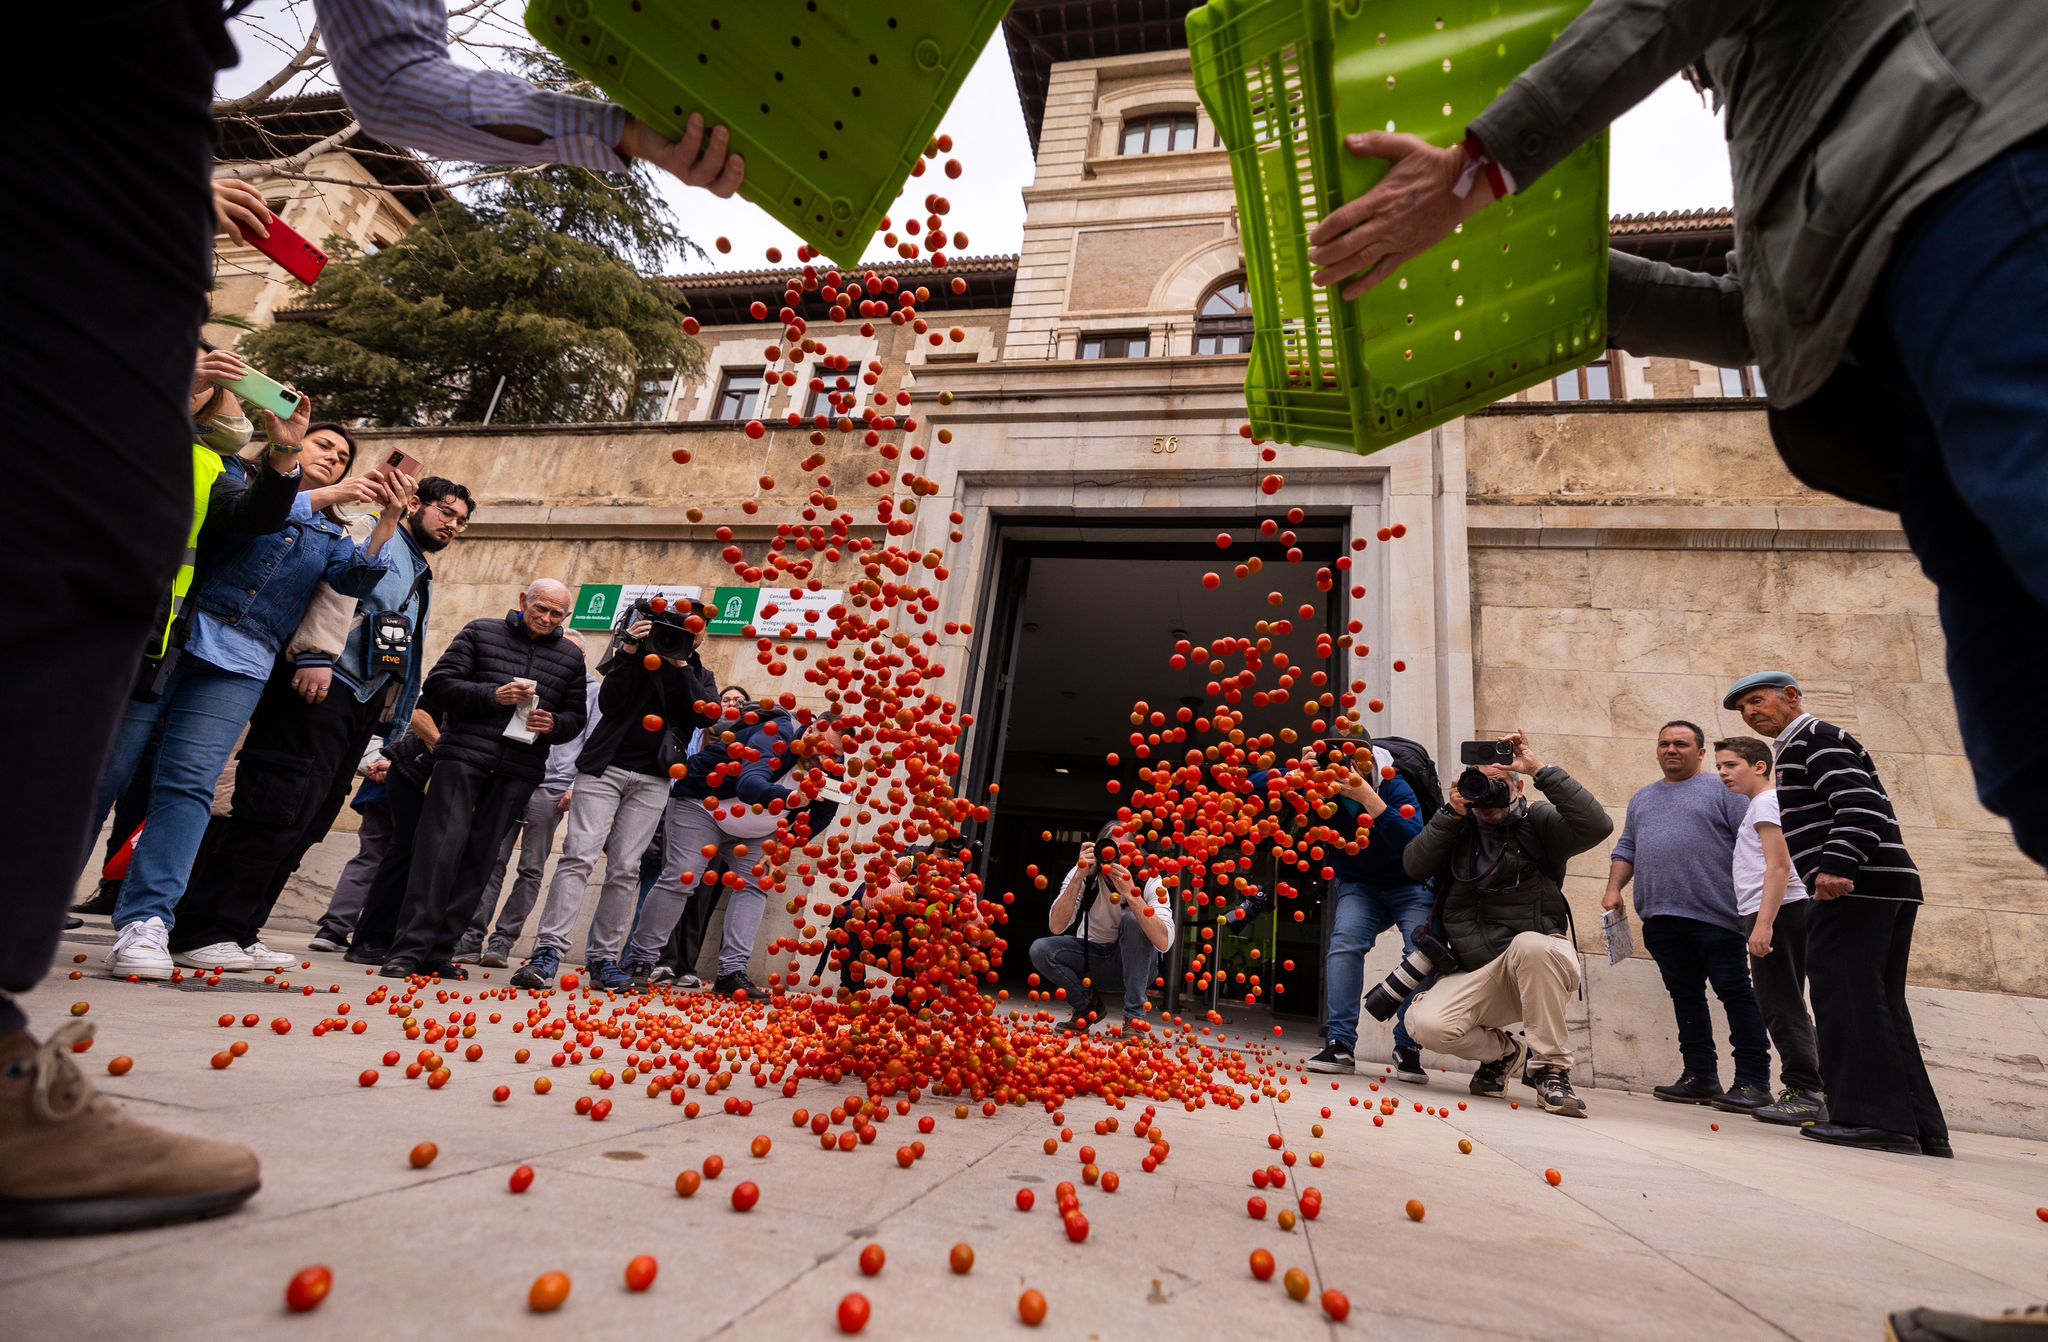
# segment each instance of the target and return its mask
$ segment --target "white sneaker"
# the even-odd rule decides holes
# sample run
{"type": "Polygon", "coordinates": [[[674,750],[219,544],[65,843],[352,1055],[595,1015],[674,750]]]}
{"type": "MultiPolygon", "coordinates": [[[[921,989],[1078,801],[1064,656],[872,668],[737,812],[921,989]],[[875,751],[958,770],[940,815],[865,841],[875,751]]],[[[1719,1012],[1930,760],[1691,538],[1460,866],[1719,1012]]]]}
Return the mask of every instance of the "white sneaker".
{"type": "Polygon", "coordinates": [[[122,979],[133,977],[150,980],[169,980],[173,971],[173,960],[167,949],[168,929],[161,918],[152,917],[118,928],[115,945],[103,961],[110,976],[122,979]]]}
{"type": "Polygon", "coordinates": [[[236,943],[223,941],[200,947],[193,950],[172,953],[171,959],[178,965],[191,969],[235,971],[249,970],[256,967],[256,962],[236,943]]]}
{"type": "Polygon", "coordinates": [[[298,956],[273,950],[258,939],[240,949],[256,970],[270,971],[296,967],[301,960],[298,956]]]}

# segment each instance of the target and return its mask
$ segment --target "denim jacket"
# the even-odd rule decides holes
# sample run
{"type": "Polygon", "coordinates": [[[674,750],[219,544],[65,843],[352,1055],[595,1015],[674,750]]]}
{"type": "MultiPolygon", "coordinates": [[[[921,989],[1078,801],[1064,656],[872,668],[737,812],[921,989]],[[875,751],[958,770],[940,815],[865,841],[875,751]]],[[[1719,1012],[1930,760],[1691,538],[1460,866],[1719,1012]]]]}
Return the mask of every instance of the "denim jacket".
{"type": "Polygon", "coordinates": [[[353,693],[358,703],[366,703],[386,691],[392,680],[391,673],[374,669],[374,628],[377,615],[394,610],[404,618],[411,631],[411,644],[403,679],[389,712],[378,715],[384,726],[408,721],[418,698],[423,676],[421,650],[425,643],[433,572],[408,527],[401,526],[382,554],[390,566],[372,589],[358,600],[340,657],[331,659],[323,649],[309,648],[291,658],[297,667],[331,667],[335,677],[353,693]]]}
{"type": "Polygon", "coordinates": [[[199,613],[267,645],[276,656],[303,616],[316,584],[323,579],[343,594],[361,597],[372,591],[391,566],[390,545],[374,560],[334,519],[312,511],[303,491],[294,501],[289,518],[280,530],[238,543],[215,557],[199,588],[195,605],[199,613]]]}

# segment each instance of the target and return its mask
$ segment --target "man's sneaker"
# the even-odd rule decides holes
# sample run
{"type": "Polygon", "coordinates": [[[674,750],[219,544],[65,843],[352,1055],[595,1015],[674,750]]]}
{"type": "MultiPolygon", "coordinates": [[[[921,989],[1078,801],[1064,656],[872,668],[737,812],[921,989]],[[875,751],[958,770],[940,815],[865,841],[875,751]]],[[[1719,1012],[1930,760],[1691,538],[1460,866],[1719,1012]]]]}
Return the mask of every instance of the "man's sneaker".
{"type": "Polygon", "coordinates": [[[1429,1078],[1423,1067],[1418,1048],[1403,1048],[1397,1047],[1394,1054],[1395,1072],[1398,1079],[1411,1084],[1428,1085],[1429,1078]]]}
{"type": "Polygon", "coordinates": [[[149,980],[169,980],[175,967],[168,949],[169,930],[160,918],[151,917],[118,928],[115,944],[103,962],[110,976],[123,979],[133,977],[149,980]]]}
{"type": "Polygon", "coordinates": [[[712,990],[719,995],[734,996],[744,993],[750,1000],[767,1001],[769,996],[768,990],[751,981],[743,971],[719,974],[712,990]]]}
{"type": "Polygon", "coordinates": [[[616,962],[606,958],[592,958],[587,961],[585,972],[592,986],[608,991],[625,991],[633,988],[632,980],[616,962]]]}
{"type": "Polygon", "coordinates": [[[650,986],[663,986],[677,982],[676,971],[670,966],[664,963],[657,963],[648,973],[647,979],[650,986]]]}
{"type": "Polygon", "coordinates": [[[266,945],[260,938],[240,948],[245,956],[251,961],[253,969],[266,972],[295,967],[301,962],[298,956],[273,950],[266,945]]]}
{"type": "Polygon", "coordinates": [[[346,962],[367,965],[381,965],[388,957],[390,949],[389,945],[375,946],[357,942],[349,947],[343,957],[346,962]]]}
{"type": "Polygon", "coordinates": [[[1829,1114],[1824,1096],[1816,1092],[1804,1092],[1787,1088],[1774,1103],[1750,1111],[1753,1118],[1765,1123],[1788,1126],[1802,1126],[1809,1123],[1829,1121],[1829,1114]]]}
{"type": "Polygon", "coordinates": [[[482,940],[465,935],[457,943],[450,957],[452,963],[475,963],[480,961],[482,950],[482,940]]]}
{"type": "Polygon", "coordinates": [[[1709,1105],[1724,1094],[1717,1078],[1687,1073],[1673,1083],[1655,1086],[1653,1093],[1657,1099],[1669,1102],[1709,1105]]]}
{"type": "Polygon", "coordinates": [[[258,1159],[243,1147],[175,1134],[134,1121],[95,1089],[71,1056],[94,1034],[91,1022],[69,1021],[40,1046],[23,1030],[0,1037],[0,1237],[48,1236],[113,1232],[194,1220],[226,1213],[250,1197],[261,1186],[258,1159]]]}
{"type": "Polygon", "coordinates": [[[487,943],[478,958],[478,963],[485,968],[505,968],[509,962],[509,944],[487,943]]]}
{"type": "Polygon", "coordinates": [[[327,953],[345,952],[348,948],[347,938],[320,929],[309,941],[308,948],[313,951],[327,953]]]}
{"type": "Polygon", "coordinates": [[[232,942],[223,941],[199,947],[189,951],[172,952],[171,960],[180,967],[205,971],[217,969],[225,971],[244,971],[256,968],[255,961],[244,952],[243,948],[232,942]]]}
{"type": "Polygon", "coordinates": [[[554,986],[559,975],[560,965],[559,952],[549,947],[538,947],[527,963],[514,973],[510,981],[512,986],[524,989],[542,989],[554,986]]]}
{"type": "Polygon", "coordinates": [[[621,970],[631,990],[638,992],[646,991],[649,987],[653,971],[655,967],[651,962],[634,962],[622,965],[621,970]]]}
{"type": "Polygon", "coordinates": [[[1892,1313],[1887,1320],[1886,1342],[2039,1342],[2048,1335],[2048,1305],[2029,1305],[1997,1315],[1962,1314],[1922,1307],[1892,1313]]]}
{"type": "Polygon", "coordinates": [[[692,991],[701,990],[704,986],[702,979],[693,972],[687,972],[676,976],[675,981],[677,989],[692,991]]]}
{"type": "Polygon", "coordinates": [[[1587,1112],[1586,1104],[1576,1094],[1571,1085],[1567,1069],[1555,1065],[1536,1068],[1533,1079],[1541,1107],[1548,1112],[1570,1117],[1585,1117],[1587,1112]]]}
{"type": "Polygon", "coordinates": [[[1738,1082],[1721,1095],[1709,1101],[1711,1107],[1725,1112],[1738,1113],[1752,1113],[1770,1104],[1772,1098],[1767,1087],[1759,1084],[1738,1082]]]}
{"type": "Polygon", "coordinates": [[[1322,1073],[1353,1073],[1356,1069],[1355,1056],[1350,1048],[1332,1044],[1326,1046],[1319,1052],[1307,1059],[1304,1065],[1307,1070],[1322,1073]]]}
{"type": "Polygon", "coordinates": [[[1498,1098],[1504,1096],[1508,1077],[1521,1071],[1528,1052],[1528,1047],[1525,1038],[1519,1034],[1511,1035],[1512,1044],[1508,1052],[1492,1062],[1483,1064],[1475,1071],[1469,1086],[1470,1094],[1486,1098],[1498,1098]]]}

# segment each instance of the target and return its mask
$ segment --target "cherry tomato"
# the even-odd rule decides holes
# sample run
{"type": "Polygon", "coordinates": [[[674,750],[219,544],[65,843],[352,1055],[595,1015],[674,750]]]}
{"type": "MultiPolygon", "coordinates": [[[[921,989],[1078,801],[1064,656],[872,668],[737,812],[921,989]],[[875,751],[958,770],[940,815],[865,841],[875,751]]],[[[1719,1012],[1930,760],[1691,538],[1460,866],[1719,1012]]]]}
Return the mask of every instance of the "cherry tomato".
{"type": "Polygon", "coordinates": [[[846,1295],[839,1304],[837,1311],[837,1324],[842,1333],[855,1334],[863,1331],[871,1316],[871,1305],[865,1296],[857,1292],[846,1295]]]}
{"type": "Polygon", "coordinates": [[[1544,1175],[1547,1182],[1553,1187],[1561,1185],[1563,1175],[1555,1168],[1547,1168],[1544,1175]]]}
{"type": "Polygon", "coordinates": [[[624,1278],[628,1291],[643,1292],[649,1289],[654,1282],[658,1273],[658,1262],[652,1255],[641,1254],[632,1259],[625,1268],[624,1278]]]}
{"type": "Polygon", "coordinates": [[[1047,1303],[1044,1295],[1035,1289],[1025,1291],[1020,1297],[1018,1304],[1019,1317],[1028,1327],[1039,1327],[1043,1322],[1047,1313],[1047,1303]]]}
{"type": "Polygon", "coordinates": [[[536,1173],[531,1166],[521,1165],[511,1175],[507,1184],[513,1194],[521,1194],[531,1187],[536,1173]]]}
{"type": "Polygon", "coordinates": [[[767,1157],[772,1147],[772,1140],[764,1134],[756,1136],[753,1140],[750,1148],[752,1156],[757,1159],[767,1157]]]}
{"type": "Polygon", "coordinates": [[[332,1270],[325,1266],[308,1266],[292,1276],[285,1293],[285,1304],[292,1313],[305,1313],[317,1308],[326,1298],[331,1290],[333,1279],[332,1270]]]}
{"type": "Polygon", "coordinates": [[[1247,1214],[1253,1219],[1263,1220],[1267,1212],[1267,1204],[1265,1198],[1254,1195],[1247,1200],[1247,1214]]]}
{"type": "Polygon", "coordinates": [[[887,1256],[880,1245],[871,1243],[863,1247],[859,1254],[858,1263],[861,1272],[867,1276],[875,1276],[883,1269],[887,1256]]]}
{"type": "Polygon", "coordinates": [[[110,1059],[107,1068],[110,1075],[117,1076],[126,1075],[133,1068],[133,1059],[125,1054],[110,1059]]]}
{"type": "Polygon", "coordinates": [[[569,1296],[571,1289],[571,1280],[567,1274],[559,1271],[549,1271],[536,1278],[529,1291],[529,1309],[536,1313],[548,1313],[560,1308],[569,1296]]]}
{"type": "Polygon", "coordinates": [[[757,1185],[751,1181],[745,1181],[734,1187],[731,1196],[731,1204],[736,1211],[745,1212],[752,1210],[759,1201],[760,1191],[757,1185]]]}
{"type": "Polygon", "coordinates": [[[1298,1268],[1289,1268],[1284,1275],[1283,1283],[1288,1295],[1296,1301],[1302,1301],[1306,1299],[1311,1288],[1310,1280],[1306,1272],[1298,1268]]]}
{"type": "Polygon", "coordinates": [[[432,1142],[421,1142],[414,1147],[409,1154],[409,1162],[414,1169],[423,1169],[430,1165],[438,1156],[438,1146],[432,1142]]]}
{"type": "Polygon", "coordinates": [[[1347,1319],[1351,1309],[1351,1304],[1348,1298],[1343,1292],[1332,1289],[1324,1292],[1321,1297],[1321,1304],[1327,1315],[1335,1321],[1342,1322],[1347,1319]]]}
{"type": "Polygon", "coordinates": [[[1261,1248],[1253,1251],[1250,1256],[1250,1271],[1257,1280],[1266,1281],[1271,1279],[1276,1269],[1275,1259],[1271,1251],[1261,1248]]]}
{"type": "Polygon", "coordinates": [[[1035,1194],[1031,1188],[1021,1188],[1016,1193],[1015,1200],[1018,1210],[1025,1212],[1030,1212],[1035,1204],[1035,1194]]]}
{"type": "Polygon", "coordinates": [[[678,1195],[687,1198],[695,1195],[702,1183],[702,1177],[696,1170],[684,1170],[676,1176],[675,1187],[678,1195]]]}
{"type": "Polygon", "coordinates": [[[1419,1222],[1424,1219],[1426,1208],[1420,1200],[1412,1199],[1405,1204],[1405,1212],[1412,1221],[1419,1222]]]}
{"type": "Polygon", "coordinates": [[[708,1179],[717,1179],[724,1169],[724,1163],[722,1156],[713,1155],[707,1157],[702,1164],[702,1172],[704,1177],[708,1179]]]}
{"type": "Polygon", "coordinates": [[[949,1255],[951,1269],[954,1273],[963,1275],[969,1273],[974,1265],[975,1255],[971,1246],[965,1243],[960,1243],[953,1246],[949,1255]]]}

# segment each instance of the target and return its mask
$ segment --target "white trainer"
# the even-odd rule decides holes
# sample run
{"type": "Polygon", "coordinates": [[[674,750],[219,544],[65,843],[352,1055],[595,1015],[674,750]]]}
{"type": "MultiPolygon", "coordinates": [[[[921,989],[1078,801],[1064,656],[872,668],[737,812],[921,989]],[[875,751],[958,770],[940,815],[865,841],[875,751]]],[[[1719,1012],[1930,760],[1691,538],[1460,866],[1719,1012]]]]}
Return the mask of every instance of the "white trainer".
{"type": "Polygon", "coordinates": [[[299,956],[273,950],[259,939],[240,948],[254,969],[266,972],[296,967],[300,962],[299,956]]]}
{"type": "Polygon", "coordinates": [[[176,964],[190,969],[205,970],[241,971],[256,968],[256,962],[236,943],[224,941],[185,951],[174,952],[171,957],[176,964]]]}
{"type": "Polygon", "coordinates": [[[174,968],[173,960],[168,951],[168,929],[161,918],[152,917],[118,928],[115,945],[105,958],[104,965],[110,976],[122,979],[133,977],[150,980],[169,980],[174,968]]]}

